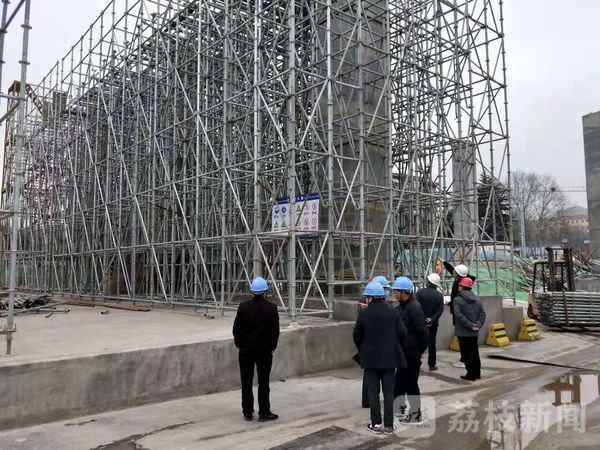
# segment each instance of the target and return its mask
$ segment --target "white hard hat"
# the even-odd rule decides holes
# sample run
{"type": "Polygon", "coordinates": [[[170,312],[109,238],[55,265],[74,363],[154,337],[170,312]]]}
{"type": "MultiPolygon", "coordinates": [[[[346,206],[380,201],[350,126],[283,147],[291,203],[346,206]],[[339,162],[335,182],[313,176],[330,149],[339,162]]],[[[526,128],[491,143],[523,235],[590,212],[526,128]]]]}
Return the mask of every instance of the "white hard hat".
{"type": "Polygon", "coordinates": [[[462,264],[457,266],[454,269],[458,275],[462,277],[466,277],[468,274],[468,267],[462,264]]]}
{"type": "Polygon", "coordinates": [[[440,276],[436,273],[432,273],[426,276],[429,282],[438,287],[440,287],[441,283],[441,281],[440,276]]]}

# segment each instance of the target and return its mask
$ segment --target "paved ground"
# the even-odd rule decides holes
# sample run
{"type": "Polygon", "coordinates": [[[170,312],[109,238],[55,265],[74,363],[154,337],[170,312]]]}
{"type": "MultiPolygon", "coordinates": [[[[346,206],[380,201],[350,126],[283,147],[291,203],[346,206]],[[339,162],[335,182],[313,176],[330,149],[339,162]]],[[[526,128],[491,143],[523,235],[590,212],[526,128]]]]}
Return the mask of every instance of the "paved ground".
{"type": "MultiPolygon", "coordinates": [[[[231,330],[236,311],[226,311],[223,316],[218,311],[201,309],[194,313],[191,309],[162,309],[156,308],[147,312],[137,312],[94,307],[63,306],[71,311],[67,314],[54,314],[46,319],[45,314],[29,314],[18,316],[16,320],[17,330],[13,344],[13,355],[9,357],[4,356],[4,343],[0,351],[0,366],[101,354],[226,339],[231,338],[231,330]]],[[[311,317],[303,317],[298,324],[318,323],[322,325],[333,323],[327,320],[311,317]]],[[[282,332],[289,326],[289,320],[281,319],[282,332]]]]}
{"type": "MultiPolygon", "coordinates": [[[[600,379],[597,372],[581,373],[575,377],[571,369],[484,358],[483,381],[475,383],[462,382],[458,377],[463,371],[452,366],[457,359],[457,353],[444,351],[440,353],[440,372],[423,372],[421,383],[423,393],[432,396],[424,400],[425,409],[436,416],[419,428],[401,426],[393,436],[379,437],[367,431],[368,412],[360,407],[361,372],[356,368],[324,373],[298,379],[274,380],[272,384],[272,409],[281,415],[280,421],[265,424],[242,421],[239,404],[239,390],[172,401],[0,433],[0,449],[229,449],[242,448],[247,449],[354,448],[359,449],[394,448],[443,449],[453,448],[480,449],[516,448],[519,440],[524,448],[597,448],[600,441],[600,379]],[[551,404],[557,400],[555,391],[562,390],[558,398],[563,402],[571,402],[571,390],[575,384],[579,385],[581,405],[573,410],[586,413],[581,424],[585,431],[575,430],[557,415],[561,410],[551,404]],[[517,422],[521,424],[521,433],[511,430],[517,422]],[[533,422],[531,410],[536,410],[537,424],[533,422]]],[[[490,353],[490,348],[483,348],[485,354],[490,353]]]]}

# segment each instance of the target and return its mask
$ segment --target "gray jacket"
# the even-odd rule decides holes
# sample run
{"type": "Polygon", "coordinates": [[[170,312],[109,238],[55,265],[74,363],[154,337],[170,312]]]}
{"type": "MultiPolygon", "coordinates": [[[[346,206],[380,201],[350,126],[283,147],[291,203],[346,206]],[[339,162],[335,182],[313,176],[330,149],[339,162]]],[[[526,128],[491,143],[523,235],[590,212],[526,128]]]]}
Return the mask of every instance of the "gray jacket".
{"type": "Polygon", "coordinates": [[[478,337],[478,331],[471,330],[475,326],[482,327],[486,319],[486,315],[480,300],[471,290],[462,290],[454,300],[454,316],[456,320],[455,327],[455,335],[458,337],[478,337]]]}

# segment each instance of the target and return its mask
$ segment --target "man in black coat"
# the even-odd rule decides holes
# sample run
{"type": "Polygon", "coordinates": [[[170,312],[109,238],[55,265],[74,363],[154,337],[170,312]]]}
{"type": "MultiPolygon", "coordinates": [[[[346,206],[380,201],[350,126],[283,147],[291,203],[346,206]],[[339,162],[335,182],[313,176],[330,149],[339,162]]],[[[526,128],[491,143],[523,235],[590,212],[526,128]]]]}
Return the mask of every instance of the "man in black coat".
{"type": "Polygon", "coordinates": [[[277,346],[279,335],[279,318],[276,306],[265,299],[264,295],[269,288],[268,283],[261,277],[257,277],[252,281],[250,289],[254,296],[251,300],[244,302],[239,305],[233,328],[234,343],[239,350],[239,359],[242,394],[242,411],[246,421],[252,421],[254,410],[253,384],[254,368],[256,366],[258,378],[258,389],[259,421],[275,420],[279,417],[271,412],[269,396],[270,392],[269,382],[273,353],[277,346]]]}
{"type": "Polygon", "coordinates": [[[472,291],[473,281],[468,278],[464,278],[459,285],[459,293],[455,300],[455,313],[456,317],[455,334],[459,341],[460,351],[467,371],[467,375],[459,377],[464,380],[473,381],[481,379],[481,365],[478,348],[478,335],[486,320],[486,315],[480,300],[472,291]]]}
{"type": "Polygon", "coordinates": [[[398,312],[407,329],[407,337],[405,341],[404,350],[406,358],[406,368],[399,368],[396,374],[395,397],[400,397],[399,404],[400,413],[404,413],[406,409],[405,401],[407,397],[410,404],[410,410],[405,419],[405,424],[421,424],[421,412],[420,389],[418,383],[422,356],[427,348],[428,336],[424,315],[420,305],[414,298],[413,294],[414,288],[413,284],[407,277],[399,277],[392,286],[394,296],[399,302],[398,312]]]}
{"type": "Polygon", "coordinates": [[[455,322],[453,308],[453,304],[454,298],[458,295],[459,289],[459,281],[466,277],[469,278],[474,282],[476,279],[476,277],[468,273],[468,267],[462,264],[458,265],[455,267],[447,261],[443,262],[444,267],[450,274],[454,279],[452,287],[450,296],[451,300],[449,304],[451,315],[452,313],[452,322],[454,326],[455,322]]]}
{"type": "Polygon", "coordinates": [[[353,334],[353,338],[360,355],[360,362],[365,371],[369,396],[370,418],[368,429],[376,433],[393,434],[394,380],[394,372],[396,367],[402,367],[405,363],[402,348],[402,341],[406,335],[406,330],[402,321],[385,302],[385,293],[382,286],[376,282],[371,282],[366,287],[363,295],[368,300],[368,308],[360,310],[353,334]],[[383,392],[384,406],[383,428],[382,423],[379,394],[381,389],[383,392]]]}
{"type": "MultiPolygon", "coordinates": [[[[363,372],[362,392],[361,399],[361,406],[364,408],[369,408],[369,404],[368,397],[369,397],[366,378],[366,374],[363,372]]],[[[358,303],[358,314],[362,310],[368,308],[368,302],[365,297],[361,297],[358,303]]],[[[360,354],[355,355],[355,359],[360,365],[360,354]]]]}
{"type": "Polygon", "coordinates": [[[416,298],[422,308],[428,332],[428,366],[430,371],[438,370],[436,364],[436,337],[439,324],[439,320],[443,312],[444,305],[443,300],[443,295],[439,290],[441,283],[440,277],[436,273],[432,273],[427,276],[426,287],[418,290],[416,294],[416,298]]]}
{"type": "MultiPolygon", "coordinates": [[[[450,273],[454,280],[451,291],[449,306],[452,319],[452,324],[455,325],[456,323],[454,312],[454,298],[458,295],[459,289],[459,285],[460,281],[464,278],[470,278],[474,282],[476,279],[476,277],[468,274],[468,266],[461,264],[455,267],[445,260],[443,263],[445,269],[450,273]]],[[[460,364],[456,365],[456,367],[464,367],[464,361],[461,353],[460,360],[460,364]]]]}

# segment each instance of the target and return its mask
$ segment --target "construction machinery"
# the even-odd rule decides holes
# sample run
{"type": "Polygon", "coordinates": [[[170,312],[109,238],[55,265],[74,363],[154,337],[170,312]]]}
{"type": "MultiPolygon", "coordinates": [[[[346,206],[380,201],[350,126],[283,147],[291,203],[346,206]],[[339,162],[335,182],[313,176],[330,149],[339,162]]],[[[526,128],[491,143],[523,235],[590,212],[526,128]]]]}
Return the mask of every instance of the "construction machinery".
{"type": "Polygon", "coordinates": [[[600,327],[600,292],[577,291],[573,259],[573,253],[571,248],[547,247],[547,259],[534,261],[533,283],[529,297],[527,314],[530,318],[535,319],[548,326],[569,327],[600,327]]]}

